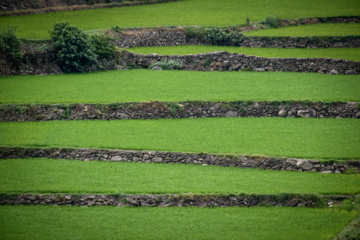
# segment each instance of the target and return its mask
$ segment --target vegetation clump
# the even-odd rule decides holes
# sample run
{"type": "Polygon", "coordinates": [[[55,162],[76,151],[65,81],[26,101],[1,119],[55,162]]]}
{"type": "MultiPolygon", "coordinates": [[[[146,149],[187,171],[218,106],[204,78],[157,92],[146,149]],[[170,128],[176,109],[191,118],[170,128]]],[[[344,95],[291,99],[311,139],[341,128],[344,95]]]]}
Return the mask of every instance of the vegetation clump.
{"type": "MultiPolygon", "coordinates": [[[[14,66],[17,68],[19,67],[22,59],[22,55],[20,52],[20,40],[16,37],[15,32],[16,29],[11,27],[6,27],[8,28],[0,28],[0,66],[7,66],[11,67],[14,66]]],[[[5,68],[1,67],[1,72],[5,72],[5,68]]]]}
{"type": "Polygon", "coordinates": [[[215,27],[216,28],[211,28],[207,30],[205,36],[205,40],[206,40],[215,45],[224,45],[237,46],[241,45],[243,39],[242,38],[242,33],[241,33],[237,30],[235,30],[228,32],[223,28],[219,28],[215,27]]]}
{"type": "Polygon", "coordinates": [[[71,25],[67,22],[55,23],[54,29],[51,33],[51,39],[53,43],[53,49],[55,52],[58,64],[63,71],[67,73],[72,72],[85,72],[86,67],[91,63],[96,62],[97,60],[94,47],[92,43],[91,38],[76,26],[71,25]]]}
{"type": "Polygon", "coordinates": [[[149,68],[151,69],[156,66],[160,67],[163,70],[181,70],[183,67],[183,63],[179,60],[164,60],[166,61],[161,61],[151,64],[149,68]]]}

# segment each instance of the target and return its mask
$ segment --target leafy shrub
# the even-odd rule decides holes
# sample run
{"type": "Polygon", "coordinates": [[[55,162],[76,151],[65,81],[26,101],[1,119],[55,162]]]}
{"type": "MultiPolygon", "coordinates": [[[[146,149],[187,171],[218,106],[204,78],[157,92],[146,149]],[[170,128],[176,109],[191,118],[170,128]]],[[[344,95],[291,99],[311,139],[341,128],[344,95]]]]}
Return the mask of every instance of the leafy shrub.
{"type": "Polygon", "coordinates": [[[275,28],[279,27],[279,21],[277,17],[275,16],[267,16],[266,20],[261,22],[264,23],[268,25],[273,28],[275,28]]]}
{"type": "Polygon", "coordinates": [[[237,30],[230,32],[227,37],[228,39],[229,44],[232,45],[238,46],[241,45],[242,41],[243,41],[243,37],[242,33],[241,33],[237,30]]]}
{"type": "Polygon", "coordinates": [[[118,33],[122,32],[121,31],[121,28],[119,26],[116,26],[112,27],[112,30],[118,33]]]}
{"type": "Polygon", "coordinates": [[[206,33],[205,39],[213,44],[218,45],[226,45],[227,39],[227,34],[224,29],[220,28],[211,28],[207,30],[206,33]]]}
{"type": "Polygon", "coordinates": [[[242,36],[244,35],[237,30],[230,31],[230,33],[228,33],[222,28],[211,28],[206,31],[205,41],[206,40],[215,45],[234,45],[238,46],[241,45],[243,39],[242,36]]]}
{"type": "Polygon", "coordinates": [[[22,59],[22,56],[20,52],[20,40],[16,38],[15,32],[16,28],[8,27],[4,29],[0,27],[0,61],[10,65],[14,66],[17,68],[19,67],[22,59]]]}
{"type": "Polygon", "coordinates": [[[158,62],[155,63],[150,65],[150,69],[156,66],[158,66],[162,68],[163,70],[167,70],[182,69],[183,67],[183,63],[179,60],[180,61],[174,60],[167,60],[158,62]]]}
{"type": "Polygon", "coordinates": [[[186,27],[184,28],[185,32],[186,40],[189,41],[191,39],[195,38],[199,40],[201,40],[205,39],[206,31],[207,30],[203,27],[198,28],[192,27],[186,27]]]}
{"type": "Polygon", "coordinates": [[[92,40],[92,44],[94,48],[94,51],[98,58],[101,59],[110,59],[114,58],[115,54],[115,45],[111,43],[111,39],[109,36],[103,35],[95,35],[91,36],[92,40]]]}
{"type": "Polygon", "coordinates": [[[51,33],[51,37],[53,44],[53,48],[56,54],[57,61],[61,69],[65,72],[84,72],[86,67],[91,63],[97,61],[95,51],[89,36],[75,26],[71,25],[67,22],[55,23],[54,29],[51,33]]]}

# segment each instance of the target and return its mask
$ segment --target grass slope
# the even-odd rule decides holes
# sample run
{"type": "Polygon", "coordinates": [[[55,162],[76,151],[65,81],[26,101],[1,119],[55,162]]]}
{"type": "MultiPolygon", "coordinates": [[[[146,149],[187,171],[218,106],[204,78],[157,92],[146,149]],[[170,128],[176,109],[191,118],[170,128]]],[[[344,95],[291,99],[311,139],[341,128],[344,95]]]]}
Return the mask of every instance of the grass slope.
{"type": "Polygon", "coordinates": [[[354,217],[355,213],[325,209],[276,208],[217,208],[213,209],[205,208],[126,208],[104,207],[89,208],[71,207],[36,206],[0,206],[0,238],[5,239],[117,239],[241,239],[253,240],[264,239],[269,240],[274,239],[278,240],[287,239],[329,240],[338,232],[354,217]]]}
{"type": "Polygon", "coordinates": [[[221,193],[274,194],[287,193],[318,194],[353,194],[360,193],[360,176],[354,175],[307,173],[283,171],[273,171],[254,169],[246,169],[193,165],[174,164],[97,162],[88,162],[69,160],[37,159],[10,159],[8,160],[0,160],[0,192],[5,193],[105,193],[123,193],[127,194],[148,193],[164,194],[169,193],[221,193]]]}
{"type": "Polygon", "coordinates": [[[341,24],[316,24],[312,25],[292,26],[280,28],[272,29],[267,29],[255,31],[244,33],[245,36],[290,36],[294,37],[317,36],[341,36],[360,35],[360,23],[343,23],[341,24]]]}
{"type": "Polygon", "coordinates": [[[342,59],[356,61],[360,61],[360,48],[317,48],[313,49],[309,48],[302,49],[298,48],[252,48],[238,47],[216,46],[189,45],[187,46],[177,46],[155,47],[140,47],[127,49],[128,51],[138,53],[147,54],[156,53],[159,55],[186,55],[191,54],[206,53],[218,51],[226,51],[232,53],[236,53],[256,56],[272,58],[325,58],[342,59]]]}
{"type": "Polygon", "coordinates": [[[270,156],[280,156],[304,158],[359,159],[360,155],[360,121],[353,119],[296,119],[272,118],[234,118],[149,120],[81,121],[22,122],[0,122],[0,146],[67,147],[109,148],[141,150],[156,150],[190,152],[232,153],[248,155],[259,154],[270,156]]]}
{"type": "Polygon", "coordinates": [[[264,0],[243,1],[235,0],[185,0],[183,1],[164,4],[130,7],[84,10],[43,14],[18,16],[4,17],[0,17],[0,26],[17,26],[18,36],[22,38],[49,38],[48,31],[52,29],[55,22],[66,21],[76,25],[85,30],[91,30],[109,28],[117,25],[123,27],[150,26],[191,25],[224,26],[245,23],[247,16],[253,21],[259,21],[265,18],[269,15],[275,15],[282,18],[287,18],[333,16],[341,16],[360,15],[360,2],[356,0],[320,0],[314,1],[310,0],[296,1],[280,0],[271,2],[264,0]]]}
{"type": "Polygon", "coordinates": [[[201,101],[254,100],[263,100],[267,101],[278,100],[301,100],[324,101],[360,101],[360,76],[328,75],[296,73],[234,72],[206,72],[172,71],[133,70],[123,71],[98,72],[83,74],[71,74],[40,76],[13,76],[0,78],[0,103],[103,103],[126,102],[136,102],[156,100],[163,101],[176,101],[197,100],[201,101]]]}

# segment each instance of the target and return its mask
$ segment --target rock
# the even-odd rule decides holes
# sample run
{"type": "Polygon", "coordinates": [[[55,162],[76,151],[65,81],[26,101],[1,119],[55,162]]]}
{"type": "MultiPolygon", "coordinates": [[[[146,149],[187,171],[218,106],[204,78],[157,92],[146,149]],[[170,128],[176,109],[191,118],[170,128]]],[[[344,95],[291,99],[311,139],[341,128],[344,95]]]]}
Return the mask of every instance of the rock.
{"type": "Polygon", "coordinates": [[[239,70],[241,68],[241,64],[238,64],[233,67],[231,68],[234,70],[239,70]]]}
{"type": "Polygon", "coordinates": [[[304,170],[309,170],[313,168],[313,165],[310,163],[306,161],[306,162],[303,163],[299,166],[304,170]]]}
{"type": "Polygon", "coordinates": [[[229,111],[225,113],[225,117],[237,117],[237,112],[233,111],[229,111]]]}
{"type": "Polygon", "coordinates": [[[162,70],[162,68],[158,66],[155,66],[151,69],[154,70],[162,70]]]}
{"type": "Polygon", "coordinates": [[[356,70],[346,70],[345,73],[345,75],[356,75],[357,74],[356,70]]]}
{"type": "Polygon", "coordinates": [[[316,116],[316,111],[312,109],[307,109],[305,110],[298,110],[297,115],[298,117],[307,118],[313,117],[316,116]]]}
{"type": "Polygon", "coordinates": [[[320,172],[326,174],[333,173],[331,171],[327,170],[326,171],[322,171],[320,172]]]}
{"type": "Polygon", "coordinates": [[[160,157],[156,157],[152,158],[152,161],[156,163],[159,163],[163,161],[164,160],[160,157]]]}
{"type": "Polygon", "coordinates": [[[330,201],[326,204],[330,207],[333,206],[333,202],[330,201]]]}
{"type": "Polygon", "coordinates": [[[287,111],[285,109],[281,109],[278,113],[278,116],[285,117],[287,115],[287,111]]]}
{"type": "Polygon", "coordinates": [[[356,113],[355,117],[358,118],[360,118],[360,112],[356,113]]]}
{"type": "Polygon", "coordinates": [[[264,72],[265,70],[265,68],[253,68],[253,71],[258,72],[264,72]]]}
{"type": "Polygon", "coordinates": [[[120,113],[120,119],[128,119],[129,117],[129,115],[122,113],[120,113]]]}
{"type": "Polygon", "coordinates": [[[122,159],[122,157],[118,156],[114,156],[110,159],[113,161],[121,161],[122,159]]]}
{"type": "Polygon", "coordinates": [[[333,69],[334,70],[329,71],[328,74],[331,75],[338,75],[339,73],[339,72],[333,69]]]}

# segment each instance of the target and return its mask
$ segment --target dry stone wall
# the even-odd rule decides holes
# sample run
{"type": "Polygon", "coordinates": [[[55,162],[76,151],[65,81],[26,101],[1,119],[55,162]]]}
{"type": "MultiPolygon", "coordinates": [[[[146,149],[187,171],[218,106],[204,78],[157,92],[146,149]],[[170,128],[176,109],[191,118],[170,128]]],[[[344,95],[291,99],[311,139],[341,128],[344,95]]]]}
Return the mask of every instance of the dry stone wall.
{"type": "Polygon", "coordinates": [[[210,53],[204,53],[192,55],[171,55],[171,56],[152,54],[145,55],[124,51],[123,52],[123,59],[126,63],[127,66],[136,66],[139,68],[147,68],[156,62],[173,60],[183,62],[183,70],[214,71],[247,71],[251,70],[253,71],[298,72],[323,73],[330,73],[330,71],[334,70],[338,73],[345,74],[345,73],[354,74],[360,73],[360,62],[339,59],[319,58],[270,58],[251,56],[223,51],[210,53]]]}
{"type": "Polygon", "coordinates": [[[232,207],[236,206],[241,207],[266,206],[301,207],[324,207],[324,200],[321,196],[293,194],[269,195],[219,195],[171,194],[163,194],[159,195],[155,194],[139,195],[122,195],[118,194],[110,195],[80,194],[7,194],[0,194],[0,205],[49,205],[62,206],[66,205],[85,206],[105,206],[128,207],[167,207],[171,206],[176,207],[232,207]]]}
{"type": "Polygon", "coordinates": [[[298,171],[330,173],[338,173],[356,172],[360,173],[360,160],[351,160],[335,162],[333,161],[322,161],[307,159],[302,159],[258,156],[228,156],[202,153],[198,154],[192,153],[167,152],[151,151],[108,150],[104,149],[82,149],[60,148],[24,148],[0,147],[0,158],[4,159],[13,158],[37,158],[41,157],[59,159],[72,159],[86,161],[93,161],[97,160],[104,161],[127,162],[159,163],[168,164],[184,164],[207,165],[228,167],[251,168],[255,168],[277,170],[298,171]]]}
{"type": "Polygon", "coordinates": [[[360,118],[360,103],[352,102],[343,103],[339,102],[326,103],[318,102],[293,102],[289,101],[269,102],[246,102],[242,101],[220,102],[156,102],[125,103],[109,104],[75,104],[63,105],[65,104],[43,105],[39,104],[33,105],[0,105],[0,121],[38,121],[61,120],[73,120],[98,119],[107,120],[130,119],[197,118],[210,117],[283,117],[292,118],[296,117],[305,118],[360,118]]]}

